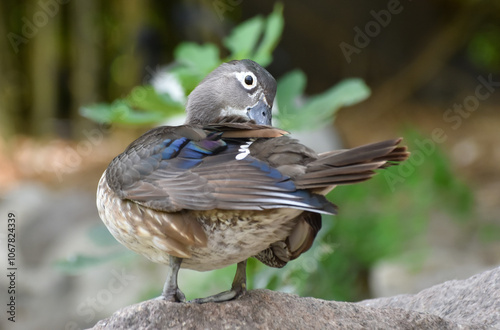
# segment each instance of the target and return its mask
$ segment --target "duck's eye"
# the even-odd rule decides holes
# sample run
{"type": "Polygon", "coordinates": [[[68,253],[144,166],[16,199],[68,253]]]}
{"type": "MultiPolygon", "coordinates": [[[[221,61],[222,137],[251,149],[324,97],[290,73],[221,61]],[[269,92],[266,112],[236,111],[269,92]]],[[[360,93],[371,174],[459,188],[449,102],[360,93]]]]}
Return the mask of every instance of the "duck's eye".
{"type": "Polygon", "coordinates": [[[244,80],[245,84],[251,86],[253,83],[253,77],[249,75],[247,75],[244,80]]]}

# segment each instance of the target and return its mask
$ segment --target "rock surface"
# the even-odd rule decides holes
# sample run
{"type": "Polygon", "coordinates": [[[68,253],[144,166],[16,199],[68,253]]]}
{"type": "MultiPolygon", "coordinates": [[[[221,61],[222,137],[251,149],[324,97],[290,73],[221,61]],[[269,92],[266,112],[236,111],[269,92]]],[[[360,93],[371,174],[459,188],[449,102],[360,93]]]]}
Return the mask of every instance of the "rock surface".
{"type": "Polygon", "coordinates": [[[371,328],[398,329],[414,327],[422,328],[456,329],[458,325],[451,321],[432,315],[398,309],[379,309],[360,306],[353,303],[346,303],[309,298],[300,298],[294,295],[266,290],[252,290],[239,299],[224,303],[209,303],[202,305],[173,303],[157,300],[152,300],[127,307],[116,312],[108,319],[99,322],[93,329],[239,329],[324,329],[331,328],[364,329],[371,328]]]}
{"type": "Polygon", "coordinates": [[[474,276],[466,280],[458,281],[449,281],[422,291],[415,295],[406,295],[368,300],[356,303],[329,301],[312,298],[301,298],[294,295],[266,290],[253,290],[236,300],[224,303],[210,303],[201,305],[185,303],[173,303],[157,300],[151,300],[127,307],[116,312],[109,318],[98,322],[93,329],[182,329],[206,329],[210,328],[223,329],[279,329],[343,328],[351,329],[481,329],[500,328],[500,267],[474,276]]]}
{"type": "Polygon", "coordinates": [[[364,306],[374,308],[401,308],[405,310],[426,313],[436,315],[460,324],[468,323],[471,324],[483,325],[489,329],[494,328],[500,329],[500,268],[496,268],[473,276],[465,280],[456,280],[448,281],[424,290],[419,293],[412,295],[400,295],[392,297],[367,300],[357,303],[364,306]]]}

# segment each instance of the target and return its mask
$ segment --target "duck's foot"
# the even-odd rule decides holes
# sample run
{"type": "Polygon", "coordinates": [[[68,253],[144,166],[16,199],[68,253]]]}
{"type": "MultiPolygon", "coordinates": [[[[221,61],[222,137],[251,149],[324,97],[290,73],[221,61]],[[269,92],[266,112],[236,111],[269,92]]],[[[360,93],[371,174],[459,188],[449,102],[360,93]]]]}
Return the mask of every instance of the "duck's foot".
{"type": "Polygon", "coordinates": [[[234,290],[229,290],[207,297],[194,299],[189,301],[189,303],[193,303],[200,304],[211,302],[223,302],[227,301],[232,300],[242,295],[245,290],[240,291],[234,290]]]}
{"type": "Polygon", "coordinates": [[[231,290],[225,291],[208,297],[202,298],[198,298],[188,302],[193,303],[201,304],[211,302],[222,302],[232,300],[237,298],[243,294],[246,290],[246,265],[247,261],[245,260],[237,264],[237,270],[233,282],[231,290]]]}
{"type": "Polygon", "coordinates": [[[186,302],[186,299],[184,294],[178,289],[177,288],[176,292],[170,293],[166,293],[168,294],[163,293],[158,297],[154,298],[154,300],[163,300],[171,302],[186,302]]]}

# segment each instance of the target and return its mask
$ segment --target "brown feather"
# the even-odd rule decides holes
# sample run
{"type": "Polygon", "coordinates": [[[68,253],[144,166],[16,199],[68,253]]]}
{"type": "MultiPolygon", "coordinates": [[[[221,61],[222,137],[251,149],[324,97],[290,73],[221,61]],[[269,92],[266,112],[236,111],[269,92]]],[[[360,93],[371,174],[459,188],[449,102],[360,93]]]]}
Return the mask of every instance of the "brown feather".
{"type": "Polygon", "coordinates": [[[369,179],[375,174],[374,170],[388,167],[406,159],[409,155],[405,147],[398,146],[402,139],[393,139],[349,149],[319,154],[319,158],[309,163],[306,169],[306,173],[296,178],[295,182],[298,189],[317,189],[342,184],[350,184],[364,181],[369,179]]]}
{"type": "Polygon", "coordinates": [[[259,125],[255,124],[251,122],[225,122],[227,123],[215,124],[211,124],[203,127],[208,130],[213,130],[223,132],[223,138],[271,138],[278,137],[289,134],[289,132],[271,126],[259,125]]]}
{"type": "Polygon", "coordinates": [[[309,212],[305,212],[300,216],[301,218],[297,225],[294,229],[289,236],[286,241],[289,247],[291,254],[291,260],[295,259],[305,252],[309,250],[312,245],[315,238],[317,234],[321,228],[321,214],[309,212]]]}
{"type": "Polygon", "coordinates": [[[207,242],[207,238],[205,233],[196,219],[187,212],[183,211],[184,212],[169,213],[167,216],[168,221],[163,222],[161,225],[162,231],[169,237],[184,245],[197,246],[206,246],[207,242]]]}
{"type": "Polygon", "coordinates": [[[242,130],[226,131],[222,134],[223,138],[273,138],[282,136],[288,134],[286,131],[275,128],[263,128],[265,129],[246,130],[242,130]]]}
{"type": "Polygon", "coordinates": [[[309,250],[312,245],[317,234],[321,228],[321,214],[310,212],[304,212],[295,219],[291,219],[291,223],[296,222],[296,224],[287,238],[283,241],[275,242],[268,248],[256,255],[254,257],[268,266],[278,268],[285,266],[288,262],[297,258],[303,253],[309,250]]]}

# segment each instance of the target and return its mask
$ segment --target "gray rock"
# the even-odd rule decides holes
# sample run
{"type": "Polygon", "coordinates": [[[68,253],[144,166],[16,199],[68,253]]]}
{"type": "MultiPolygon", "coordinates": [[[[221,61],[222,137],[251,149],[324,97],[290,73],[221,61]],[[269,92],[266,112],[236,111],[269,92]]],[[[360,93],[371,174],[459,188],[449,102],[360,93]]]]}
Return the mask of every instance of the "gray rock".
{"type": "Polygon", "coordinates": [[[468,279],[464,280],[456,280],[448,281],[424,290],[414,295],[400,295],[392,297],[367,300],[357,303],[360,305],[373,308],[398,308],[410,311],[414,311],[436,315],[448,320],[462,324],[465,323],[482,325],[488,328],[500,328],[500,267],[475,275],[468,279]]]}
{"type": "Polygon", "coordinates": [[[251,329],[320,329],[335,328],[358,329],[408,329],[412,328],[431,329],[476,329],[476,327],[461,325],[434,315],[396,309],[382,309],[366,307],[351,303],[328,301],[312,298],[301,298],[295,295],[288,294],[266,290],[253,290],[236,300],[224,303],[208,303],[203,305],[184,303],[173,303],[157,300],[151,300],[124,308],[116,312],[109,318],[98,322],[94,329],[251,329]]]}
{"type": "Polygon", "coordinates": [[[159,300],[151,300],[124,308],[114,313],[110,318],[99,321],[93,329],[179,329],[183,328],[190,329],[313,329],[337,328],[356,329],[481,329],[500,328],[500,267],[460,281],[449,281],[422,291],[414,295],[406,295],[368,300],[356,303],[329,301],[312,298],[302,298],[294,295],[266,290],[252,290],[236,300],[224,303],[208,303],[203,305],[184,303],[172,303],[159,300]]]}

